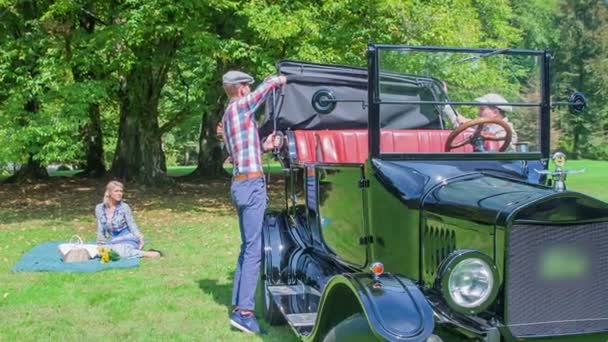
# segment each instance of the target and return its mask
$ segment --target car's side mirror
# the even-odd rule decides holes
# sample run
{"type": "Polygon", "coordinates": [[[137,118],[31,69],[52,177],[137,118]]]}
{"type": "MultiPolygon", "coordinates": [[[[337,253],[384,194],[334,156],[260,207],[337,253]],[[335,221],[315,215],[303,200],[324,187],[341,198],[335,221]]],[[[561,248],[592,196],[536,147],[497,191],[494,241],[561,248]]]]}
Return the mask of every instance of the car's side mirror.
{"type": "Polygon", "coordinates": [[[580,92],[576,91],[570,95],[569,99],[570,107],[570,111],[573,113],[580,113],[586,106],[586,99],[584,95],[580,92]]]}
{"type": "Polygon", "coordinates": [[[578,91],[574,91],[569,97],[567,102],[553,102],[551,108],[553,109],[557,106],[569,106],[569,111],[572,113],[579,113],[583,111],[586,106],[586,99],[583,93],[578,91]]]}

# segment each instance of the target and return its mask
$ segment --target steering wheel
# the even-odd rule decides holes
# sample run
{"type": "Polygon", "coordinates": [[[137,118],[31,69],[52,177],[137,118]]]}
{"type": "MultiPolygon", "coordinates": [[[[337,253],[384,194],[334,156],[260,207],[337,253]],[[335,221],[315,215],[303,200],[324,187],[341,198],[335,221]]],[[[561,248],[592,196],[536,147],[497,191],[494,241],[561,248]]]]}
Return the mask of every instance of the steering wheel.
{"type": "Polygon", "coordinates": [[[510,145],[513,133],[511,128],[504,120],[497,118],[478,118],[471,120],[464,123],[452,131],[448,137],[445,144],[445,151],[448,152],[453,149],[461,147],[467,144],[474,145],[474,141],[480,137],[485,140],[494,141],[501,141],[503,142],[499,149],[500,152],[504,152],[510,145]],[[504,137],[497,137],[493,135],[489,135],[485,132],[483,132],[483,126],[493,124],[501,126],[506,133],[504,137]],[[473,126],[477,126],[473,134],[468,138],[466,138],[456,143],[454,143],[455,138],[473,126]]]}

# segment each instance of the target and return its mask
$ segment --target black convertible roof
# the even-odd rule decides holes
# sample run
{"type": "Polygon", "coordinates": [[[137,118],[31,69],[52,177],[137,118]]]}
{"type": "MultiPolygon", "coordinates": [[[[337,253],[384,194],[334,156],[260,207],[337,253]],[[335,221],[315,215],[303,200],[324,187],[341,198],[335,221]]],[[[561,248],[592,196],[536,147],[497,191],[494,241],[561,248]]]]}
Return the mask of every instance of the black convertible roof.
{"type": "MultiPolygon", "coordinates": [[[[298,129],[305,130],[336,129],[366,129],[368,125],[368,84],[367,69],[341,65],[319,64],[286,60],[278,63],[277,68],[280,74],[288,76],[289,81],[285,86],[281,95],[279,91],[268,98],[266,105],[266,115],[261,127],[262,134],[266,135],[275,129],[274,114],[277,113],[276,130],[298,129]],[[331,91],[337,100],[346,100],[350,102],[337,102],[335,109],[328,114],[320,114],[312,106],[313,94],[322,89],[331,91]]],[[[441,89],[440,81],[433,78],[389,73],[383,73],[380,80],[382,97],[386,101],[400,101],[443,100],[447,98],[441,89]]],[[[380,104],[381,124],[383,128],[405,129],[409,128],[440,127],[438,114],[433,105],[401,104],[380,104]]]]}

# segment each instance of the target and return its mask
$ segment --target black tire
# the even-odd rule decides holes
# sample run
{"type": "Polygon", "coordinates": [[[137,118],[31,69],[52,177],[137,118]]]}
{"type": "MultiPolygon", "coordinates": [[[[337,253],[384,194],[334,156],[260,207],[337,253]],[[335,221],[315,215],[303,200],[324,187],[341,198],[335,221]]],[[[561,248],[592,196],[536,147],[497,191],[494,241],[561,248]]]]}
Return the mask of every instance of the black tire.
{"type": "Polygon", "coordinates": [[[269,324],[274,326],[286,324],[285,318],[272,298],[270,293],[268,289],[267,281],[263,280],[262,281],[263,275],[260,275],[257,286],[256,291],[256,310],[261,313],[264,320],[269,324]]]}
{"type": "Polygon", "coordinates": [[[332,328],[326,335],[323,340],[323,342],[339,342],[344,341],[355,342],[359,341],[363,342],[379,340],[373,333],[364,314],[358,312],[357,314],[350,316],[332,328]]]}

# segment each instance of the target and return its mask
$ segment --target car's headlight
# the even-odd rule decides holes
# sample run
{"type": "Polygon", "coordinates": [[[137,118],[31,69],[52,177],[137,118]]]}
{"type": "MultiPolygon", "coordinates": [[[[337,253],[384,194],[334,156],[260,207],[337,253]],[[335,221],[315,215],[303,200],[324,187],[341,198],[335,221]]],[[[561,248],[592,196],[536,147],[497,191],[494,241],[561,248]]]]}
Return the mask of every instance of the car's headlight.
{"type": "Polygon", "coordinates": [[[460,250],[451,254],[442,264],[440,268],[438,283],[442,294],[445,300],[450,307],[459,312],[470,314],[474,314],[483,310],[495,300],[498,288],[498,276],[496,268],[490,258],[484,254],[478,251],[468,250],[460,250]]]}

